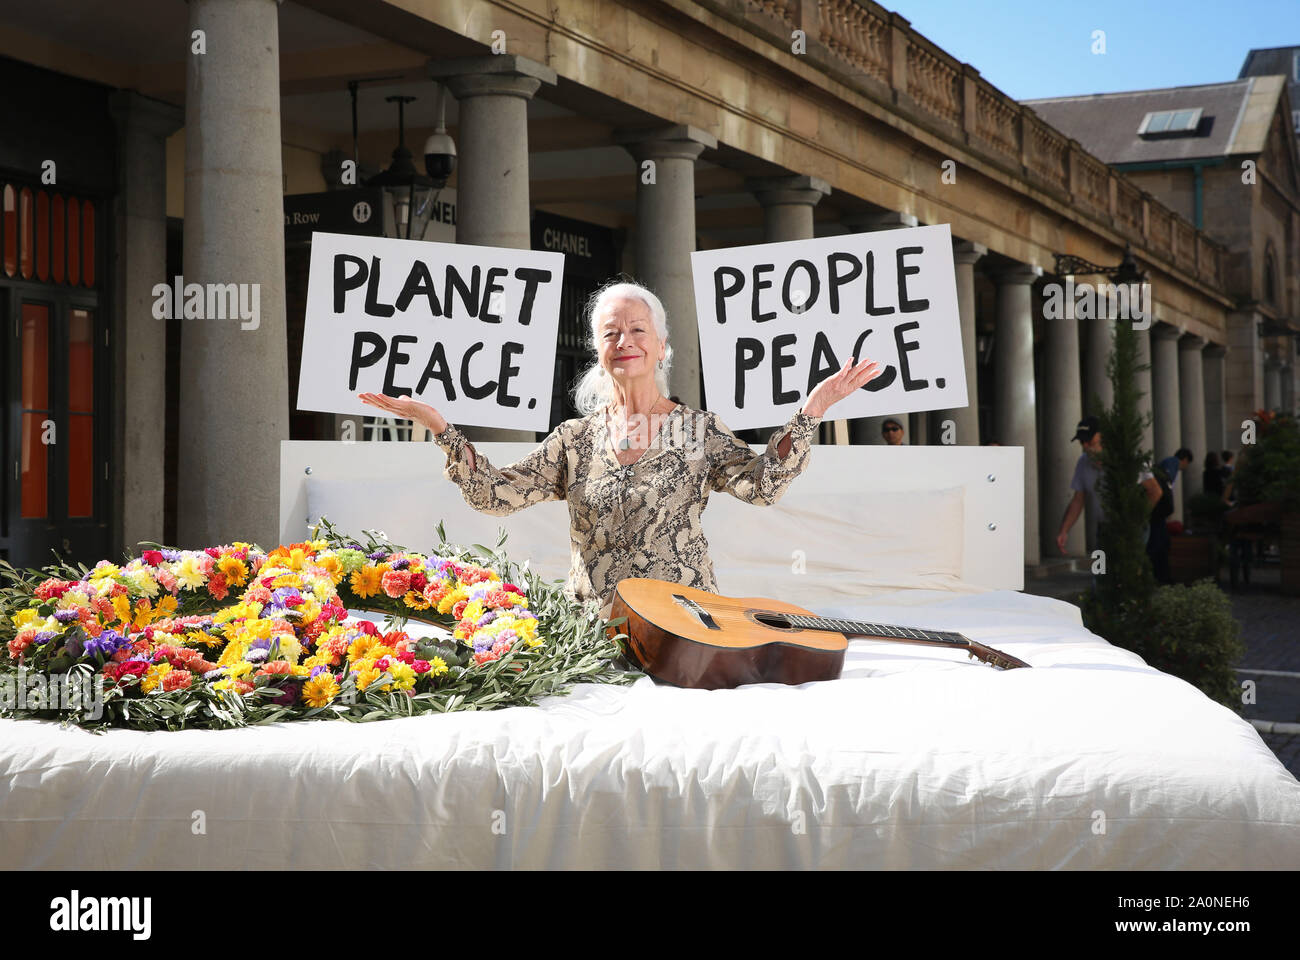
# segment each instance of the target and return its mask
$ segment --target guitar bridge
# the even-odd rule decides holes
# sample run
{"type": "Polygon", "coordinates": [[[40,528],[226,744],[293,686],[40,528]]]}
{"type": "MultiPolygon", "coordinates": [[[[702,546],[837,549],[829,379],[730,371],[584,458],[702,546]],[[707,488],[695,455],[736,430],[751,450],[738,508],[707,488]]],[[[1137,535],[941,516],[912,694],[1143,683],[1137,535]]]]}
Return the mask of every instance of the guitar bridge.
{"type": "Polygon", "coordinates": [[[709,613],[696,602],[680,594],[673,594],[672,599],[699,619],[702,625],[711,630],[721,630],[709,613]]]}

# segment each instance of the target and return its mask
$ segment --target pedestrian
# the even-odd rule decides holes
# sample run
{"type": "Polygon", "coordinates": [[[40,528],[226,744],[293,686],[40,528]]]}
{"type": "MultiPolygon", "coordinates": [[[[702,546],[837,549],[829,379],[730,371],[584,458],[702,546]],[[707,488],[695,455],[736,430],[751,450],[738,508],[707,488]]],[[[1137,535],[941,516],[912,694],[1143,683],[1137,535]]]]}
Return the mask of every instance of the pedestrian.
{"type": "Polygon", "coordinates": [[[1171,488],[1176,482],[1181,471],[1187,469],[1193,461],[1193,453],[1189,448],[1181,447],[1174,454],[1166,458],[1159,463],[1168,478],[1171,488]]]}
{"type": "Polygon", "coordinates": [[[900,421],[892,417],[888,417],[882,422],[881,429],[882,437],[887,445],[905,445],[904,436],[904,430],[900,421]]]}
{"type": "Polygon", "coordinates": [[[1210,450],[1206,455],[1203,473],[1203,489],[1205,493],[1218,497],[1223,495],[1225,483],[1225,478],[1218,454],[1210,450]]]}

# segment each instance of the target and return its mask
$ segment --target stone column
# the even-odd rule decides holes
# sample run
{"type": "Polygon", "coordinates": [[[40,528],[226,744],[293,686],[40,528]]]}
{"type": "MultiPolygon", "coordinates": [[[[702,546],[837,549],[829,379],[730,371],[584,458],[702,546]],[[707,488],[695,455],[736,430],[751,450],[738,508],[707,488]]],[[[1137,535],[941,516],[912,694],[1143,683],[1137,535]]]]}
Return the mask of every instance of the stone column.
{"type": "MultiPolygon", "coordinates": [[[[1081,446],[1071,440],[1082,413],[1079,334],[1073,302],[1065,302],[1063,317],[1044,321],[1043,378],[1050,388],[1042,392],[1043,440],[1045,449],[1041,453],[1042,477],[1041,542],[1044,558],[1059,557],[1055,541],[1065,509],[1073,496],[1070,484],[1081,446]]],[[[1087,523],[1076,523],[1068,535],[1066,548],[1069,556],[1085,555],[1087,523]]]]}
{"type": "Polygon", "coordinates": [[[1182,445],[1178,351],[1179,329],[1158,322],[1151,327],[1152,375],[1152,399],[1154,418],[1154,460],[1157,462],[1173,454],[1182,445]]]}
{"type": "Polygon", "coordinates": [[[1227,323],[1229,352],[1226,360],[1225,375],[1227,448],[1236,451],[1241,447],[1242,422],[1249,420],[1264,403],[1263,349],[1258,333],[1259,314],[1255,310],[1246,309],[1229,314],[1227,323]]]}
{"type": "Polygon", "coordinates": [[[1079,321],[1084,329],[1082,402],[1086,415],[1098,415],[1113,404],[1113,389],[1106,371],[1107,362],[1114,345],[1114,325],[1117,321],[1109,316],[1109,299],[1098,295],[1093,298],[1094,306],[1092,318],[1079,321]],[[1100,397],[1101,408],[1097,408],[1093,402],[1093,396],[1100,397]]]}
{"type": "Polygon", "coordinates": [[[1281,406],[1281,364],[1274,354],[1268,353],[1264,362],[1264,406],[1271,411],[1278,410],[1281,406]]]}
{"type": "Polygon", "coordinates": [[[976,326],[976,315],[974,281],[974,264],[988,252],[986,246],[966,241],[955,241],[953,249],[954,267],[967,390],[968,404],[964,407],[933,411],[931,419],[934,423],[936,442],[940,442],[938,438],[945,420],[953,420],[955,428],[955,440],[958,445],[979,445],[976,326]]]}
{"type": "Polygon", "coordinates": [[[1202,469],[1207,448],[1206,413],[1206,397],[1203,370],[1203,350],[1207,343],[1206,339],[1189,333],[1178,341],[1179,357],[1181,444],[1193,452],[1192,464],[1183,472],[1176,486],[1180,489],[1184,508],[1190,499],[1203,490],[1202,469]]]}
{"type": "Polygon", "coordinates": [[[1296,377],[1296,369],[1294,364],[1283,364],[1280,369],[1280,405],[1282,411],[1291,415],[1295,415],[1296,377]]]}
{"type": "MultiPolygon", "coordinates": [[[[851,233],[870,232],[918,227],[918,220],[914,215],[892,211],[850,216],[841,221],[851,233]]],[[[855,444],[867,444],[884,445],[881,429],[883,422],[889,415],[883,414],[871,417],[853,418],[848,421],[851,441],[855,444]]],[[[907,435],[905,439],[908,444],[914,445],[920,442],[914,435],[910,418],[904,415],[894,415],[896,419],[905,426],[907,435]]]]}
{"type": "Polygon", "coordinates": [[[1154,417],[1152,383],[1152,361],[1150,328],[1134,329],[1136,348],[1136,363],[1139,368],[1135,377],[1139,395],[1137,405],[1139,417],[1143,420],[1142,435],[1142,449],[1154,450],[1154,417]]]}
{"type": "MultiPolygon", "coordinates": [[[[556,84],[556,72],[547,66],[516,55],[504,54],[428,62],[428,76],[444,82],[457,101],[459,115],[458,138],[456,243],[522,249],[531,249],[527,104],[543,83],[556,84]]],[[[482,441],[534,440],[534,432],[510,429],[475,427],[465,431],[471,439],[482,441]]]]}
{"type": "Polygon", "coordinates": [[[669,377],[669,390],[690,406],[701,406],[699,345],[690,255],[695,249],[695,163],[704,150],[716,148],[717,139],[699,127],[676,125],[645,130],[615,130],[615,142],[624,146],[637,162],[637,202],[635,233],[638,280],[658,295],[667,313],[669,342],[674,350],[669,377]]]}
{"type": "MultiPolygon", "coordinates": [[[[746,179],[745,187],[754,194],[764,211],[764,242],[777,242],[814,238],[814,208],[821,198],[830,192],[830,184],[818,178],[804,175],[791,175],[778,177],[746,179]]],[[[836,443],[848,443],[847,421],[837,420],[823,424],[823,429],[829,425],[836,443]]],[[[768,435],[772,431],[764,430],[761,434],[768,435]]],[[[820,438],[814,435],[814,443],[820,438]]]]}
{"type": "Polygon", "coordinates": [[[1210,343],[1202,353],[1205,399],[1206,448],[1220,454],[1227,447],[1225,389],[1225,359],[1227,351],[1223,345],[1210,343]]]}
{"type": "Polygon", "coordinates": [[[166,138],[184,124],[184,110],[122,89],[110,95],[110,109],[117,131],[117,193],[115,209],[114,311],[118,319],[113,347],[115,378],[113,441],[120,467],[113,482],[114,512],[122,520],[113,527],[112,553],[124,550],[136,555],[139,540],[163,541],[164,518],[164,435],[160,419],[166,407],[166,322],[153,316],[153,285],[172,282],[166,276],[166,138]]]}
{"type": "Polygon", "coordinates": [[[1003,445],[1024,447],[1024,561],[1026,565],[1037,565],[1041,559],[1039,531],[1039,501],[1035,383],[1034,369],[1032,285],[1042,275],[1041,267],[1021,264],[998,273],[995,344],[995,402],[994,419],[997,437],[1003,445]]]}
{"type": "Polygon", "coordinates": [[[258,306],[255,318],[185,319],[182,328],[179,446],[178,546],[192,549],[246,539],[269,547],[278,544],[280,443],[289,437],[288,367],[285,320],[282,158],[278,29],[278,4],[273,0],[190,0],[189,29],[205,31],[206,53],[186,55],[186,122],[184,266],[186,284],[239,284],[251,307],[254,290],[258,306]]]}

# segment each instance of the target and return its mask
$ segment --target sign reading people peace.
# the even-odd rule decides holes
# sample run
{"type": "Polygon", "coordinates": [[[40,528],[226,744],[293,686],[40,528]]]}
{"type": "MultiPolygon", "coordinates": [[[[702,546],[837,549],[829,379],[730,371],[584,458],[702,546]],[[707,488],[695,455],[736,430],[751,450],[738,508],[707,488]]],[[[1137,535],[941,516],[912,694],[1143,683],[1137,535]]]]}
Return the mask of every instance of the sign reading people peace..
{"type": "Polygon", "coordinates": [[[412,396],[434,406],[448,421],[460,424],[542,431],[549,428],[564,257],[560,253],[324,233],[313,234],[298,403],[299,409],[351,414],[375,415],[356,395],[365,392],[412,396]]]}
{"type": "Polygon", "coordinates": [[[815,386],[853,358],[879,360],[884,372],[832,408],[835,419],[963,407],[968,403],[949,226],[922,227],[692,252],[692,267],[707,406],[734,430],[783,424],[798,410],[815,386]]]}

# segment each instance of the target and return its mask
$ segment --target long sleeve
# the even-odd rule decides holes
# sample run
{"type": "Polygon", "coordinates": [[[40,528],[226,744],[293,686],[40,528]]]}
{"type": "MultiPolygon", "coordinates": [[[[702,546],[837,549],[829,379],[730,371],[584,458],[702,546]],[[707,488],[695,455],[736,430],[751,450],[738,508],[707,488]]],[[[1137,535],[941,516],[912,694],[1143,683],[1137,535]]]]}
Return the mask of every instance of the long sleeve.
{"type": "Polygon", "coordinates": [[[474,451],[474,468],[470,468],[466,437],[454,426],[449,424],[434,440],[447,454],[446,477],[458,485],[467,503],[478,511],[495,516],[505,516],[537,503],[565,498],[567,483],[567,458],[562,424],[549,435],[538,448],[518,462],[502,468],[495,468],[480,451],[474,451]]]}
{"type": "Polygon", "coordinates": [[[710,485],[713,490],[727,493],[747,502],[770,506],[780,498],[793,480],[802,473],[810,459],[812,437],[821,420],[799,411],[779,430],[773,434],[763,454],[755,455],[749,446],[711,415],[706,440],[706,454],[710,463],[710,485]],[[792,441],[785,459],[779,456],[777,449],[780,443],[788,435],[792,441]]]}

